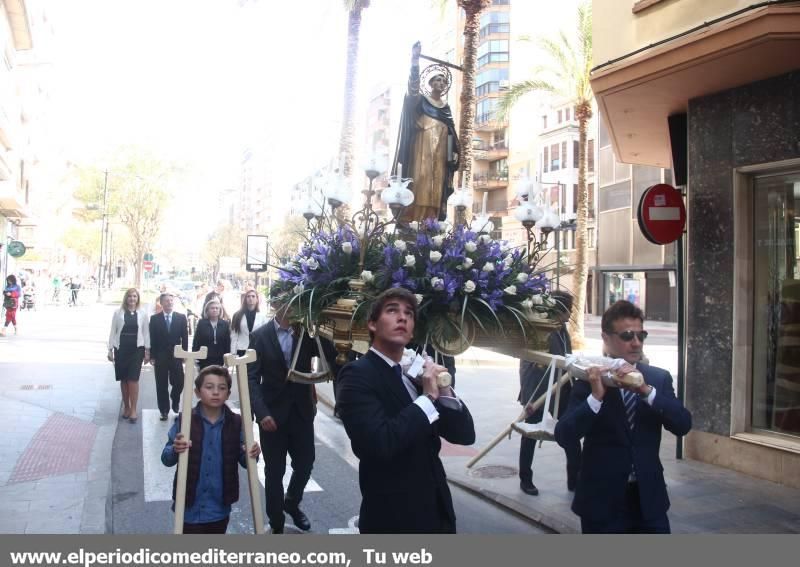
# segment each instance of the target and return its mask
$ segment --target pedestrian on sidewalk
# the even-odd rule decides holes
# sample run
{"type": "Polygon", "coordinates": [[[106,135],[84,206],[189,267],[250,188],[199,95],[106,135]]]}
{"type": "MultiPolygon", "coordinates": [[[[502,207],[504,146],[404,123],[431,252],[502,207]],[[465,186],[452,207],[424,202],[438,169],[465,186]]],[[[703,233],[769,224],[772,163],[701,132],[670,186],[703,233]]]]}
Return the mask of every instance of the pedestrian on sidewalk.
{"type": "MultiPolygon", "coordinates": [[[[531,405],[539,396],[546,394],[549,384],[548,367],[520,359],[520,391],[518,399],[527,412],[525,422],[531,424],[538,423],[543,419],[544,411],[543,405],[534,411],[529,410],[531,405]]],[[[562,356],[572,353],[571,339],[566,324],[569,320],[573,301],[572,295],[565,291],[555,291],[550,296],[555,300],[558,312],[557,318],[561,326],[550,334],[548,341],[550,354],[562,356]]],[[[519,465],[520,489],[528,495],[538,495],[539,491],[533,482],[533,462],[537,440],[523,436],[520,443],[519,465]]],[[[575,490],[580,463],[581,453],[580,441],[576,441],[565,448],[566,458],[567,488],[571,491],[575,490]]],[[[566,412],[572,387],[571,382],[567,382],[562,388],[559,396],[558,417],[563,416],[566,412]]],[[[555,405],[555,396],[553,396],[553,405],[555,405]]]]}
{"type": "Polygon", "coordinates": [[[206,304],[203,314],[203,318],[198,322],[193,337],[192,350],[197,352],[202,346],[207,346],[207,357],[197,361],[201,370],[207,366],[214,365],[224,366],[224,355],[230,352],[231,345],[230,326],[228,322],[220,319],[222,307],[218,299],[214,298],[206,304]]]}
{"type": "Polygon", "coordinates": [[[174,358],[174,347],[179,344],[184,350],[188,350],[188,327],[185,315],[173,311],[174,297],[172,293],[166,292],[160,295],[159,301],[163,312],[150,316],[149,331],[151,346],[149,357],[154,366],[156,383],[157,400],[161,421],[166,421],[170,408],[170,400],[173,412],[178,413],[180,398],[183,389],[184,371],[182,360],[174,358]]]}
{"type": "Polygon", "coordinates": [[[615,372],[620,377],[637,369],[645,378],[642,386],[611,388],[604,385],[602,377],[608,368],[589,368],[589,381],[577,381],[573,387],[567,414],[556,424],[555,434],[557,442],[565,448],[584,438],[581,469],[571,510],[580,516],[582,533],[671,533],[667,513],[669,502],[659,452],[662,426],[677,436],[686,435],[691,428],[691,415],[675,396],[670,374],[665,370],[641,363],[643,342],[648,336],[643,329],[644,313],[629,301],[619,300],[603,314],[601,325],[604,348],[610,357],[623,359],[627,362],[615,372]]]}
{"type": "MultiPolygon", "coordinates": [[[[181,453],[189,449],[189,460],[183,530],[183,534],[226,534],[232,504],[239,500],[239,476],[237,464],[246,469],[247,456],[257,458],[260,453],[259,443],[254,443],[248,451],[245,445],[241,416],[232,412],[226,403],[231,393],[232,379],[228,370],[224,367],[213,365],[202,369],[195,380],[195,392],[199,400],[192,412],[190,434],[190,440],[186,440],[184,434],[179,432],[181,419],[180,414],[168,433],[168,440],[162,452],[161,459],[164,465],[171,467],[177,464],[181,453]]],[[[173,483],[173,511],[176,494],[177,471],[173,483]]]]}
{"type": "Polygon", "coordinates": [[[443,465],[439,456],[441,437],[454,444],[471,445],[475,440],[474,422],[469,411],[450,386],[439,389],[436,378],[447,369],[428,358],[420,381],[414,381],[403,373],[400,363],[404,350],[413,337],[417,311],[416,297],[404,288],[390,288],[376,298],[368,318],[371,346],[366,355],[344,367],[339,376],[340,386],[337,406],[355,455],[359,458],[359,478],[362,497],[359,520],[360,533],[456,533],[456,519],[443,465]]]}
{"type": "Polygon", "coordinates": [[[120,385],[123,409],[120,418],[129,420],[132,425],[138,421],[137,407],[139,394],[139,383],[142,364],[149,361],[150,337],[148,316],[140,306],[140,295],[137,289],[131,288],[126,291],[120,307],[112,316],[111,328],[109,336],[108,360],[114,363],[115,376],[120,385]]]}
{"type": "Polygon", "coordinates": [[[321,339],[324,353],[318,353],[315,341],[306,333],[290,325],[291,312],[287,305],[272,304],[275,315],[273,319],[250,334],[250,348],[256,350],[257,360],[248,365],[248,378],[252,409],[259,425],[261,444],[264,448],[266,511],[273,534],[284,533],[285,512],[292,518],[295,526],[304,531],[311,529],[310,521],[300,507],[305,488],[310,478],[315,458],[314,425],[317,398],[314,386],[286,380],[295,350],[301,340],[296,369],[301,372],[311,372],[312,356],[325,356],[334,374],[338,369],[335,360],[337,353],[331,341],[321,339]],[[291,457],[292,475],[285,496],[282,479],[285,473],[287,453],[291,457]]]}
{"type": "Polygon", "coordinates": [[[249,289],[243,295],[240,309],[234,313],[232,318],[230,335],[231,353],[235,353],[239,356],[243,356],[249,346],[249,335],[262,326],[267,322],[267,315],[260,311],[260,299],[256,289],[249,289]]]}
{"type": "Polygon", "coordinates": [[[7,327],[12,323],[14,327],[14,333],[17,334],[17,328],[16,315],[19,303],[19,298],[21,294],[20,288],[17,282],[16,276],[12,275],[7,276],[6,285],[3,291],[3,306],[5,310],[5,320],[3,328],[0,331],[0,335],[5,336],[7,327]]]}

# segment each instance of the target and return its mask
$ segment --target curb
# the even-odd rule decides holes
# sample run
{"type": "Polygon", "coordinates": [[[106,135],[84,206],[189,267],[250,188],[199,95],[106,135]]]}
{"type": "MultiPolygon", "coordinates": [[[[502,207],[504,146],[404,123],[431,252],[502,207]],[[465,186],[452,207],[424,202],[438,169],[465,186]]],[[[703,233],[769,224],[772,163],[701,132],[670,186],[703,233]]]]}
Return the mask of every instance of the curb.
{"type": "MultiPolygon", "coordinates": [[[[528,507],[522,505],[517,501],[496,492],[482,488],[478,485],[447,475],[447,481],[496,506],[504,509],[525,518],[554,533],[572,534],[577,532],[572,527],[549,515],[535,511],[528,507]]],[[[334,404],[325,393],[317,391],[317,399],[333,411],[334,404]]]]}

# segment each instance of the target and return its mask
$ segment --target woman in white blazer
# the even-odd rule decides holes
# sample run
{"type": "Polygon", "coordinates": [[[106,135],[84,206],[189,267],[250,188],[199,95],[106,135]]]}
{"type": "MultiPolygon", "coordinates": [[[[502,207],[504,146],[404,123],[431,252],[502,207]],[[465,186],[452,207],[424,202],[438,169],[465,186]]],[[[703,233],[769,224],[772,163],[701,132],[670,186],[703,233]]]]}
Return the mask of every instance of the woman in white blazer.
{"type": "Polygon", "coordinates": [[[123,409],[120,418],[129,420],[133,425],[138,421],[137,407],[139,392],[139,379],[143,362],[148,362],[150,343],[148,314],[140,307],[140,296],[137,289],[127,289],[120,308],[113,313],[108,345],[108,360],[114,363],[116,381],[120,382],[123,409]]]}
{"type": "Polygon", "coordinates": [[[248,290],[242,297],[241,307],[233,316],[231,322],[231,353],[235,353],[240,356],[244,354],[249,345],[249,335],[268,321],[266,315],[259,310],[259,294],[254,290],[248,290]]]}

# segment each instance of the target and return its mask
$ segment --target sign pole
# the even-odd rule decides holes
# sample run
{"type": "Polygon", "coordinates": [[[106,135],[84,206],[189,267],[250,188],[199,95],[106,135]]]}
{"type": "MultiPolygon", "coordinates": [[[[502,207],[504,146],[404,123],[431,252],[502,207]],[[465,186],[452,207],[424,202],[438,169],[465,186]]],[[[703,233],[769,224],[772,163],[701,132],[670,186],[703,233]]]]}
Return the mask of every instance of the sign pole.
{"type": "MultiPolygon", "coordinates": [[[[243,356],[239,357],[234,354],[225,354],[225,366],[235,366],[239,393],[240,408],[246,448],[248,452],[254,443],[253,424],[249,391],[247,368],[247,364],[256,360],[257,356],[255,349],[248,349],[243,356]]],[[[258,477],[257,460],[247,454],[247,469],[251,507],[253,517],[255,534],[261,534],[265,532],[264,526],[263,509],[261,505],[260,492],[261,488],[258,477]]]]}
{"type": "MultiPolygon", "coordinates": [[[[180,430],[186,441],[190,441],[192,397],[195,375],[195,360],[207,358],[207,347],[203,346],[198,352],[184,351],[181,345],[175,345],[174,350],[174,357],[185,360],[185,369],[184,384],[181,402],[181,415],[180,430]]],[[[179,453],[176,488],[174,523],[173,534],[182,534],[184,519],[189,450],[179,453]]]]}

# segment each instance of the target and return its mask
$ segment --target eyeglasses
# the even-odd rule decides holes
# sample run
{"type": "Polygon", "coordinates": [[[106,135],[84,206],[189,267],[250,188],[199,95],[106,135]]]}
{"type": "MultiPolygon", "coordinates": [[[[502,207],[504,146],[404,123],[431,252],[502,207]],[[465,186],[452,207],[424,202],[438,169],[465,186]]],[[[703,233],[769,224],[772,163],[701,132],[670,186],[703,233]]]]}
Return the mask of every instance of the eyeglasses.
{"type": "Polygon", "coordinates": [[[611,332],[607,334],[618,335],[621,340],[625,342],[631,342],[635,336],[640,342],[644,342],[648,336],[649,333],[646,331],[640,331],[636,332],[629,330],[621,332],[611,332]]]}

